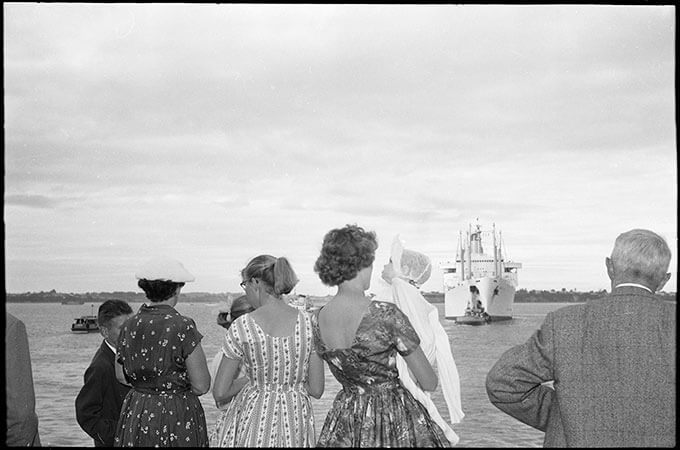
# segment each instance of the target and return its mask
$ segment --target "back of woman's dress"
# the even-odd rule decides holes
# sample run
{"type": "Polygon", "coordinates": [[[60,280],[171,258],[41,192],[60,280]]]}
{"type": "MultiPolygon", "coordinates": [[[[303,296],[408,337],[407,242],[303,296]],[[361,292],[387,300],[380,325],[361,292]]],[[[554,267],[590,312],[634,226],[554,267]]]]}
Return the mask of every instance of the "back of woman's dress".
{"type": "Polygon", "coordinates": [[[128,380],[133,386],[125,398],[113,446],[151,447],[205,447],[209,444],[204,411],[198,397],[190,391],[191,387],[187,374],[186,359],[200,343],[202,336],[197,330],[193,319],[182,316],[171,305],[143,304],[138,313],[127,321],[121,329],[117,349],[118,361],[122,363],[128,380]]]}
{"type": "Polygon", "coordinates": [[[246,385],[229,404],[218,420],[216,427],[210,438],[210,447],[312,447],[315,443],[314,421],[311,400],[304,385],[308,378],[308,364],[312,349],[312,329],[309,315],[299,310],[293,337],[277,337],[266,334],[248,313],[236,319],[227,331],[222,351],[227,358],[242,359],[249,381],[246,385]]]}
{"type": "Polygon", "coordinates": [[[446,447],[451,446],[441,428],[432,420],[427,411],[399,381],[395,354],[408,355],[418,347],[420,341],[407,316],[393,303],[374,301],[369,304],[368,311],[361,320],[353,342],[348,349],[331,349],[324,344],[319,329],[317,316],[312,317],[317,353],[327,362],[332,373],[342,386],[336,397],[323,425],[317,446],[322,447],[446,447]]]}

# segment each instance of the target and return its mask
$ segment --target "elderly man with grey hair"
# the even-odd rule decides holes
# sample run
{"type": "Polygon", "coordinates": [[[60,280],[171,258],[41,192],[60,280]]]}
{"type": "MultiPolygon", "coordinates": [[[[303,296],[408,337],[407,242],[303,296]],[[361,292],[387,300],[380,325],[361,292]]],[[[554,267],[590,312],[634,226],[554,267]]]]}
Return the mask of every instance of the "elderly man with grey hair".
{"type": "Polygon", "coordinates": [[[604,261],[611,283],[611,293],[601,298],[562,308],[547,314],[542,326],[523,344],[507,350],[491,369],[486,377],[486,388],[490,401],[501,410],[524,423],[545,432],[544,447],[675,447],[676,399],[676,303],[664,301],[654,295],[669,279],[670,248],[662,237],[649,230],[635,229],[618,235],[611,256],[604,261]]]}

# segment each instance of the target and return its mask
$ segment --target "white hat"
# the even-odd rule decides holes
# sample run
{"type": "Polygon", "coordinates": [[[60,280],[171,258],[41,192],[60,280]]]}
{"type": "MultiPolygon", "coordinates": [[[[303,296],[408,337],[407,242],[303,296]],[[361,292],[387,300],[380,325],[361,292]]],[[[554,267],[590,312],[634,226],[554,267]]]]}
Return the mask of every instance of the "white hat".
{"type": "Polygon", "coordinates": [[[191,273],[189,273],[179,261],[165,257],[157,257],[148,261],[138,269],[135,275],[137,279],[157,280],[177,282],[192,282],[196,279],[191,273]]]}
{"type": "Polygon", "coordinates": [[[393,241],[391,251],[391,259],[395,270],[399,276],[403,276],[420,286],[426,282],[430,278],[432,267],[429,257],[422,253],[404,248],[399,235],[396,235],[393,241]]]}

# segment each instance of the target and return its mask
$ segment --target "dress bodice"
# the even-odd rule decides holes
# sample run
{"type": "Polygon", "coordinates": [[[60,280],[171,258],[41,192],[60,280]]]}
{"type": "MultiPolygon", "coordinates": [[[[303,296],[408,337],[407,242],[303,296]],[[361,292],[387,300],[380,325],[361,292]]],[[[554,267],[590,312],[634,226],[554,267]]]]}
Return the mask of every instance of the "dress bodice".
{"type": "Polygon", "coordinates": [[[125,322],[121,330],[118,342],[117,360],[123,364],[126,376],[135,389],[148,392],[181,392],[191,389],[187,374],[186,358],[200,343],[202,336],[198,331],[193,319],[181,315],[172,306],[166,305],[143,304],[138,313],[125,322]]]}
{"type": "Polygon", "coordinates": [[[312,348],[311,343],[312,336],[310,319],[308,315],[300,311],[297,316],[294,334],[290,336],[272,336],[266,333],[252,318],[250,314],[246,314],[236,319],[225,335],[225,341],[222,350],[227,357],[235,359],[242,359],[244,370],[248,376],[251,384],[261,389],[282,389],[278,386],[298,387],[308,379],[308,363],[312,348]]]}
{"type": "Polygon", "coordinates": [[[398,382],[398,372],[396,366],[396,354],[407,355],[418,347],[420,340],[406,316],[392,303],[372,300],[366,313],[362,318],[350,347],[342,349],[334,349],[327,346],[322,340],[318,320],[318,313],[312,318],[317,353],[327,362],[332,373],[346,390],[364,390],[389,388],[398,382]]]}

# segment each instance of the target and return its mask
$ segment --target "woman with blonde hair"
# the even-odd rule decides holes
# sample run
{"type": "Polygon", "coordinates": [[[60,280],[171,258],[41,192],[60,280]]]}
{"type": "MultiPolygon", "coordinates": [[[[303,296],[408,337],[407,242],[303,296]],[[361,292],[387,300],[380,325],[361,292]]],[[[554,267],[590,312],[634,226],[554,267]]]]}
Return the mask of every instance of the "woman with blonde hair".
{"type": "Polygon", "coordinates": [[[233,386],[240,364],[244,365],[247,376],[245,383],[220,417],[210,440],[211,446],[218,447],[312,447],[315,443],[314,419],[310,395],[319,399],[324,389],[323,361],[313,352],[312,329],[309,314],[287,304],[283,297],[292,291],[298,280],[288,260],[267,255],[260,255],[250,261],[242,271],[242,286],[251,305],[257,309],[236,319],[227,330],[222,350],[224,356],[217,371],[213,388],[213,396],[218,405],[235,390],[233,386]]]}

